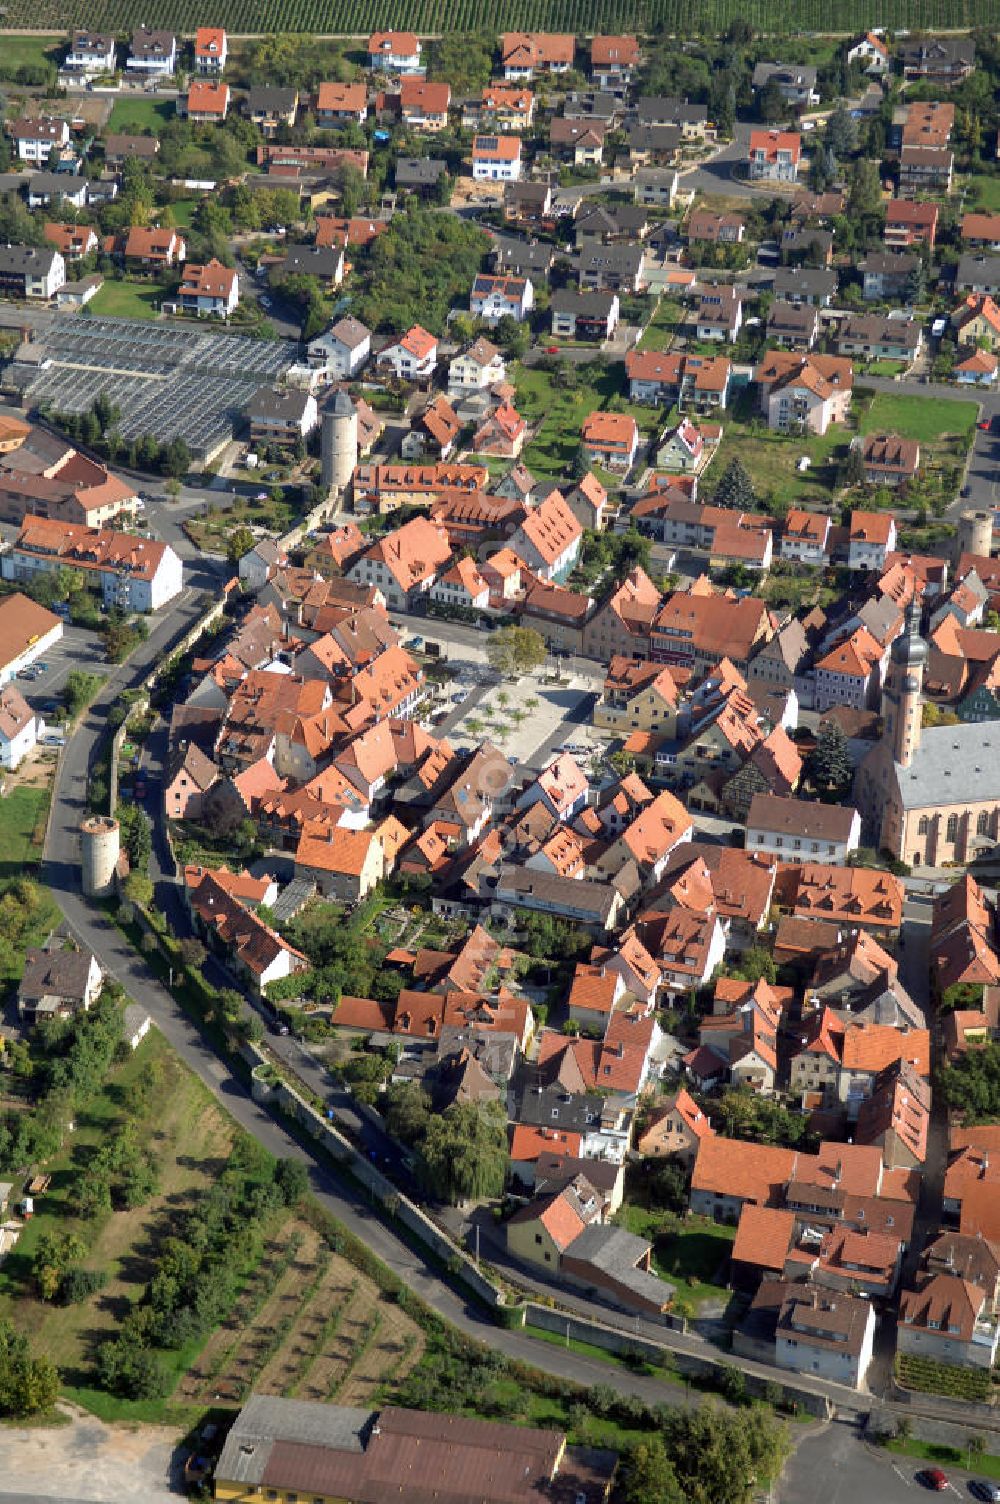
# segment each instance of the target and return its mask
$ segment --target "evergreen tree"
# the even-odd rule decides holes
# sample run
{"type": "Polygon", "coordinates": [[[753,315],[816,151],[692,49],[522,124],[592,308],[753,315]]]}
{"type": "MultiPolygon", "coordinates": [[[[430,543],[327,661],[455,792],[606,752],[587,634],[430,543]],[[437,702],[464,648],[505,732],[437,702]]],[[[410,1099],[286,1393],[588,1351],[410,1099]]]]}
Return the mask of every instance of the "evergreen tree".
{"type": "Polygon", "coordinates": [[[736,510],[753,510],[757,499],[751,478],[739,457],[734,457],[727,466],[721,477],[714,496],[715,505],[736,510]]]}
{"type": "Polygon", "coordinates": [[[806,772],[816,789],[833,793],[838,798],[847,793],[852,783],[853,770],[846,736],[838,724],[827,719],[820,726],[815,747],[806,760],[806,772]]]}
{"type": "Polygon", "coordinates": [[[839,103],[828,119],[826,130],[826,144],[836,158],[841,159],[849,156],[857,149],[857,124],[843,103],[839,103]]]}

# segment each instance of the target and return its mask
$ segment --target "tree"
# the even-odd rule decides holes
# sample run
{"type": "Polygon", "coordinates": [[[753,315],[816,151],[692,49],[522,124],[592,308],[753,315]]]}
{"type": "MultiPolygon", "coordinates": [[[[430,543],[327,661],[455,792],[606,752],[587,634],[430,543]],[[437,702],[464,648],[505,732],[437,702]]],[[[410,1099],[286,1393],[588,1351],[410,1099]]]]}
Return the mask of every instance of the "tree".
{"type": "Polygon", "coordinates": [[[1000,1044],[990,1041],[962,1055],[952,1064],[945,1065],[938,1074],[937,1084],[945,1105],[960,1113],[967,1124],[996,1121],[1000,1116],[1000,1044]]]}
{"type": "Polygon", "coordinates": [[[78,670],[72,670],[67,676],[62,692],[63,702],[70,717],[75,717],[95,693],[101,682],[98,676],[78,670]]]}
{"type": "Polygon", "coordinates": [[[486,653],[491,666],[506,677],[519,678],[531,672],[546,660],[546,649],[544,641],[540,634],[533,629],[520,627],[507,627],[493,634],[486,643],[486,653]]]}
{"type": "Polygon", "coordinates": [[[412,1082],[401,1082],[389,1086],[383,1098],[383,1114],[387,1130],[391,1135],[410,1147],[415,1145],[424,1137],[431,1114],[431,1103],[428,1095],[419,1084],[412,1082]]]}
{"type": "Polygon", "coordinates": [[[655,1433],[633,1445],[623,1460],[620,1482],[620,1496],[624,1504],[683,1504],[683,1497],[672,1465],[669,1459],[661,1436],[655,1433]]]}
{"type": "Polygon", "coordinates": [[[189,447],[185,440],[178,435],[171,439],[162,452],[161,463],[165,474],[174,479],[179,479],[187,473],[191,464],[191,455],[189,447]]]}
{"type": "Polygon", "coordinates": [[[80,1238],[72,1234],[45,1233],[38,1241],[32,1261],[32,1274],[39,1293],[43,1300],[49,1301],[54,1299],[69,1268],[80,1261],[85,1256],[86,1250],[80,1238]]]}
{"type": "Polygon", "coordinates": [[[973,1456],[978,1460],[986,1452],[987,1446],[985,1437],[977,1432],[967,1438],[966,1446],[967,1454],[967,1467],[971,1470],[973,1456]]]}
{"type": "Polygon", "coordinates": [[[843,482],[845,486],[852,487],[860,486],[865,483],[866,473],[862,445],[857,443],[850,443],[843,473],[843,482]]]}
{"type": "Polygon", "coordinates": [[[711,1402],[700,1406],[680,1408],[664,1413],[661,1429],[667,1456],[671,1463],[683,1497],[691,1504],[747,1504],[780,1469],[789,1449],[787,1429],[767,1408],[758,1406],[732,1413],[711,1402]]]}
{"type": "Polygon", "coordinates": [[[307,1168],[301,1161],[281,1158],[276,1165],[274,1175],[275,1184],[279,1187],[285,1206],[292,1207],[297,1205],[307,1193],[309,1184],[307,1168]]]}
{"type": "Polygon", "coordinates": [[[242,557],[253,549],[255,541],[253,533],[249,527],[242,525],[235,528],[230,534],[227,541],[226,554],[229,564],[237,564],[242,557]]]}
{"type": "Polygon", "coordinates": [[[806,759],[805,773],[817,790],[828,792],[837,797],[847,793],[853,780],[853,770],[846,735],[836,721],[824,720],[820,725],[815,746],[806,759]]]}
{"type": "Polygon", "coordinates": [[[878,214],[881,210],[881,185],[878,162],[867,159],[860,159],[855,163],[851,174],[846,211],[848,218],[856,222],[862,219],[878,214]]]}
{"type": "Polygon", "coordinates": [[[499,1104],[455,1103],[442,1114],[430,1117],[424,1139],[417,1152],[418,1176],[428,1193],[437,1199],[454,1204],[467,1200],[497,1197],[502,1193],[506,1174],[507,1150],[505,1114],[499,1104]]]}
{"type": "Polygon", "coordinates": [[[714,496],[715,505],[735,510],[752,511],[757,501],[752,480],[744,465],[738,457],[734,457],[727,466],[721,477],[714,496]]]}
{"type": "Polygon", "coordinates": [[[763,980],[772,985],[776,979],[776,966],[771,954],[761,946],[752,946],[743,954],[738,963],[731,970],[731,975],[752,983],[763,980]]]}
{"type": "Polygon", "coordinates": [[[4,1318],[0,1323],[0,1415],[20,1418],[49,1411],[54,1405],[59,1391],[59,1376],[55,1367],[47,1357],[32,1357],[26,1335],[16,1330],[10,1320],[4,1318]]]}
{"type": "Polygon", "coordinates": [[[185,965],[194,970],[199,970],[203,966],[207,956],[207,948],[200,940],[194,937],[186,937],[180,941],[180,953],[185,965]]]}
{"type": "Polygon", "coordinates": [[[846,107],[841,101],[828,118],[826,129],[826,144],[839,160],[851,155],[857,148],[857,124],[846,107]]]}
{"type": "Polygon", "coordinates": [[[126,879],[123,890],[126,898],[138,908],[146,909],[151,904],[154,890],[152,881],[145,874],[138,872],[131,872],[126,879]]]}

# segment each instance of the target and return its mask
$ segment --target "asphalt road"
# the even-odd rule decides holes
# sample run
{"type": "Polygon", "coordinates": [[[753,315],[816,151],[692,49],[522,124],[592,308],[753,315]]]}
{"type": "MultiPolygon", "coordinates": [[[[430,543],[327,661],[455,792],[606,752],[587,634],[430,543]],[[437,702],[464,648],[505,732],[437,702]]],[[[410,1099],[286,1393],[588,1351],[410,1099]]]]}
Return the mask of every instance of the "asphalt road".
{"type": "Polygon", "coordinates": [[[140,682],[151,664],[166,651],[198,613],[200,603],[187,591],[157,626],[129,663],[116,669],[65,748],[53,796],[53,809],[41,876],[55,896],[70,932],[97,956],[103,968],[148,1012],[170,1045],[240,1125],[274,1155],[297,1159],[308,1166],[312,1190],[323,1205],[382,1259],[418,1295],[461,1330],[514,1357],[581,1384],[605,1383],[653,1403],[678,1401],[680,1393],[676,1387],[620,1369],[495,1326],[471,1301],[440,1279],[421,1254],[407,1245],[371,1210],[362,1194],[302,1148],[283,1126],[252,1101],[245,1086],[209,1044],[112,923],[82,896],[79,886],[79,823],[86,813],[86,774],[104,728],[107,712],[123,690],[140,682]]]}
{"type": "MultiPolygon", "coordinates": [[[[930,1491],[916,1477],[928,1464],[912,1458],[891,1453],[862,1441],[855,1425],[839,1420],[804,1438],[786,1466],[781,1482],[774,1491],[775,1504],[814,1504],[820,1499],[826,1504],[913,1504],[930,1491]]],[[[950,1484],[942,1497],[972,1501],[969,1483],[975,1474],[948,1464],[943,1467],[950,1484]]]]}

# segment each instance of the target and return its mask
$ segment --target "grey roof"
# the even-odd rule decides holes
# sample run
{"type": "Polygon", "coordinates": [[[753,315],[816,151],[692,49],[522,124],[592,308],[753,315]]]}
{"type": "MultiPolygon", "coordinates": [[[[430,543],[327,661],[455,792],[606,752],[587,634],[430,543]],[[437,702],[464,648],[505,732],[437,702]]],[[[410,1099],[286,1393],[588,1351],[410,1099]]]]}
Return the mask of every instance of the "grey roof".
{"type": "Polygon", "coordinates": [[[446,170],[446,164],[443,159],[408,157],[399,157],[396,163],[396,186],[415,185],[434,185],[446,170]]]}
{"type": "Polygon", "coordinates": [[[354,411],[354,406],[349,395],[345,390],[341,389],[337,394],[330,410],[335,416],[350,417],[354,411]]]}
{"type": "Polygon", "coordinates": [[[620,102],[614,94],[604,91],[594,90],[592,91],[571,91],[566,97],[564,105],[564,117],[568,119],[579,119],[583,118],[609,121],[621,107],[620,102]]]}
{"type": "Polygon", "coordinates": [[[34,949],[27,952],[23,976],[18,990],[21,1000],[36,1000],[46,996],[53,996],[81,1001],[85,997],[90,970],[94,957],[90,951],[73,949],[44,950],[34,949]]]}
{"type": "Polygon", "coordinates": [[[921,325],[915,320],[892,319],[878,314],[851,316],[840,324],[836,332],[837,341],[854,341],[870,343],[891,343],[895,345],[916,349],[921,339],[921,325]]]}
{"type": "Polygon", "coordinates": [[[910,253],[891,252],[877,252],[870,254],[858,263],[858,268],[864,275],[898,275],[907,276],[919,263],[919,257],[910,253]]]}
{"type": "Polygon", "coordinates": [[[87,181],[75,174],[44,171],[33,174],[28,183],[29,196],[72,197],[86,196],[87,181]]]}
{"type": "Polygon", "coordinates": [[[151,158],[159,152],[160,146],[159,140],[153,136],[111,133],[104,140],[105,156],[134,156],[138,158],[151,158]]]}
{"type": "Polygon", "coordinates": [[[667,1303],[673,1295],[675,1286],[655,1275],[636,1268],[637,1263],[648,1254],[650,1246],[648,1241],[621,1228],[592,1222],[571,1243],[563,1256],[574,1262],[585,1262],[607,1275],[633,1293],[649,1300],[667,1303]]]}
{"type": "Polygon", "coordinates": [[[817,78],[817,68],[813,66],[768,62],[761,61],[756,64],[752,79],[752,88],[759,89],[766,87],[769,82],[773,81],[780,86],[815,89],[817,78]]]}
{"type": "Polygon", "coordinates": [[[284,260],[281,264],[281,272],[285,275],[312,275],[320,278],[333,279],[339,275],[343,260],[343,249],[338,246],[317,246],[304,244],[290,246],[284,260]]]}
{"type": "Polygon", "coordinates": [[[903,809],[908,810],[937,806],[945,807],[966,802],[973,790],[976,802],[1000,801],[1000,722],[982,722],[922,729],[920,742],[909,768],[896,764],[896,773],[903,809]]]}
{"type": "Polygon", "coordinates": [[[551,295],[550,308],[557,312],[573,314],[577,316],[608,317],[617,294],[603,291],[579,292],[570,289],[559,289],[551,295]]]}
{"type": "Polygon", "coordinates": [[[530,1070],[513,1090],[513,1118],[520,1124],[541,1127],[557,1127],[563,1131],[581,1132],[600,1128],[603,1100],[597,1097],[570,1093],[559,1086],[540,1086],[532,1083],[530,1070]]]}
{"type": "MultiPolygon", "coordinates": [[[[491,264],[495,270],[507,272],[517,275],[536,274],[548,275],[554,259],[554,249],[551,243],[546,242],[528,243],[512,237],[496,236],[493,242],[491,264]]],[[[506,185],[520,187],[527,186],[548,186],[547,185],[506,185]]]]}
{"type": "MultiPolygon", "coordinates": [[[[501,863],[492,892],[497,901],[517,903],[529,908],[554,906],[563,908],[578,917],[586,916],[607,923],[619,894],[611,883],[567,878],[505,863],[501,863]]],[[[487,882],[485,896],[490,897],[491,885],[487,882]]]]}
{"type": "Polygon", "coordinates": [[[259,86],[250,88],[246,100],[247,113],[254,114],[259,113],[288,114],[295,106],[297,99],[297,90],[290,87],[259,86]]]}
{"type": "Polygon", "coordinates": [[[250,418],[292,420],[302,420],[311,394],[303,390],[261,387],[253,396],[247,406],[247,412],[250,418]]]}
{"type": "Polygon", "coordinates": [[[792,268],[781,267],[776,269],[773,286],[775,295],[779,297],[799,295],[818,296],[831,296],[837,291],[838,277],[836,271],[828,269],[792,268]]]}
{"type": "Polygon", "coordinates": [[[536,203],[540,205],[545,203],[551,192],[551,185],[546,182],[519,181],[505,184],[504,195],[506,201],[517,201],[527,204],[536,203]]]}
{"type": "Polygon", "coordinates": [[[626,132],[630,150],[642,152],[647,151],[675,151],[679,149],[683,140],[681,127],[672,125],[634,125],[626,132]]]}
{"type": "Polygon", "coordinates": [[[768,332],[774,331],[801,334],[810,333],[815,330],[818,315],[816,309],[810,305],[793,304],[778,300],[772,304],[768,314],[767,327],[768,332]]]}
{"type": "Polygon", "coordinates": [[[904,66],[913,67],[941,64],[973,64],[975,57],[975,42],[970,39],[955,39],[935,38],[928,41],[918,41],[905,44],[901,50],[901,55],[904,66]]]}
{"type": "Polygon", "coordinates": [[[44,245],[0,245],[0,272],[17,277],[47,277],[53,268],[53,263],[58,253],[51,248],[44,245]]]}
{"type": "Polygon", "coordinates": [[[129,1040],[142,1029],[147,1020],[151,1020],[151,1016],[145,1008],[134,1002],[127,1005],[124,1011],[123,1021],[124,1025],[124,1037],[129,1040]]]}
{"type": "Polygon", "coordinates": [[[259,1395],[253,1395],[244,1406],[230,1430],[217,1465],[217,1475],[229,1482],[238,1482],[256,1487],[261,1484],[274,1443],[279,1441],[318,1446],[360,1454],[365,1448],[365,1434],[373,1423],[376,1411],[259,1395]]]}
{"type": "Polygon", "coordinates": [[[154,30],[141,26],[133,32],[130,45],[130,52],[132,57],[156,57],[169,54],[176,45],[174,33],[163,30],[154,30]]]}
{"type": "Polygon", "coordinates": [[[815,800],[798,799],[760,793],[753,795],[747,819],[747,827],[812,839],[831,841],[843,841],[849,839],[858,812],[851,806],[819,803],[815,800]]]}
{"type": "Polygon", "coordinates": [[[708,121],[708,113],[706,104],[690,103],[676,97],[640,96],[635,107],[635,118],[642,125],[681,125],[687,123],[696,124],[708,121]]]}
{"type": "Polygon", "coordinates": [[[1000,256],[983,256],[963,255],[959,261],[956,273],[956,287],[960,289],[967,286],[982,286],[995,287],[1000,286],[1000,256]]]}
{"type": "Polygon", "coordinates": [[[642,245],[605,245],[600,242],[585,241],[580,247],[580,264],[581,272],[607,270],[634,275],[638,273],[644,258],[644,251],[642,245]]]}

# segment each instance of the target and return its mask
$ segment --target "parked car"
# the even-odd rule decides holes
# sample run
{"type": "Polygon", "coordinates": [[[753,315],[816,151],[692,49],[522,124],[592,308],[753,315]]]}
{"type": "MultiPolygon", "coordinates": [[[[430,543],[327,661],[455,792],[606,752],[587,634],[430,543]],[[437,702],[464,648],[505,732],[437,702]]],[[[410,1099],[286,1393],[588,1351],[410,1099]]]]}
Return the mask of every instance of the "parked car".
{"type": "Polygon", "coordinates": [[[917,1473],[916,1477],[922,1485],[932,1491],[946,1491],[950,1485],[947,1476],[940,1468],[927,1468],[917,1473]]]}
{"type": "Polygon", "coordinates": [[[1000,1484],[995,1483],[988,1480],[973,1480],[969,1486],[970,1490],[976,1498],[982,1500],[986,1504],[1000,1504],[1000,1484]]]}

